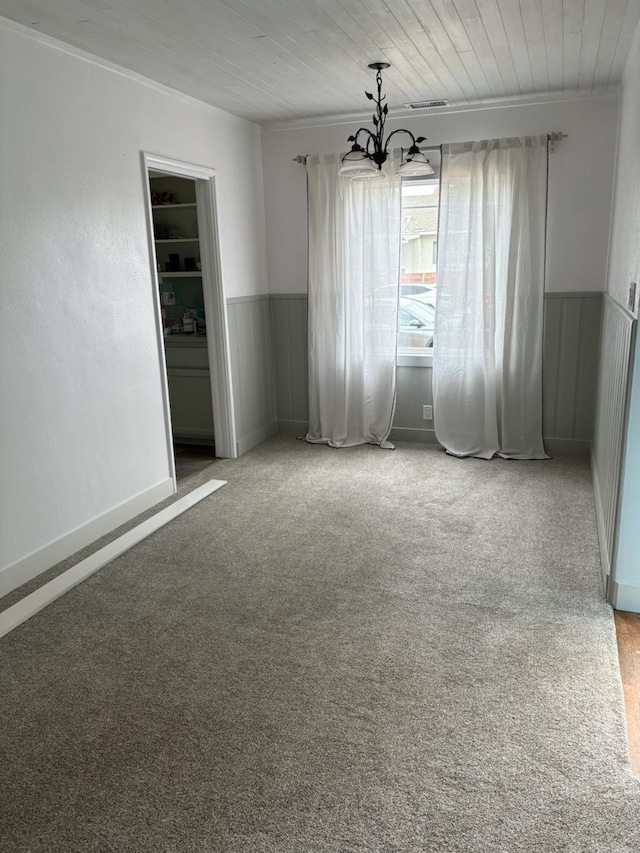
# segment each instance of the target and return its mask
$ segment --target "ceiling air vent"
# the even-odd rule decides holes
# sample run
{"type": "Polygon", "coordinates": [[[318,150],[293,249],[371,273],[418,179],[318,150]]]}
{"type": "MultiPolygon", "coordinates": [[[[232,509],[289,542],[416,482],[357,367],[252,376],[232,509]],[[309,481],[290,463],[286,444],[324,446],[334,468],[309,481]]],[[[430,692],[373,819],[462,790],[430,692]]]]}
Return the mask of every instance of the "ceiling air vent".
{"type": "Polygon", "coordinates": [[[439,100],[422,101],[410,103],[403,105],[408,108],[415,109],[420,109],[438,107],[449,106],[449,101],[445,99],[437,99],[439,100]]]}

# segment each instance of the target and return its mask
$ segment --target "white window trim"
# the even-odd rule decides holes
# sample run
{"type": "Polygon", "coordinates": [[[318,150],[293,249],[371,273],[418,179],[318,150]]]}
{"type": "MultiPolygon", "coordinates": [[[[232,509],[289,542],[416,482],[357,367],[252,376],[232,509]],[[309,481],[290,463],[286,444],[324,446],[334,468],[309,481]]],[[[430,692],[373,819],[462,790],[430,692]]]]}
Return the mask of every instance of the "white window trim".
{"type": "Polygon", "coordinates": [[[412,352],[410,348],[398,348],[397,353],[397,367],[417,367],[432,368],[433,364],[433,351],[427,353],[419,352],[412,352]]]}

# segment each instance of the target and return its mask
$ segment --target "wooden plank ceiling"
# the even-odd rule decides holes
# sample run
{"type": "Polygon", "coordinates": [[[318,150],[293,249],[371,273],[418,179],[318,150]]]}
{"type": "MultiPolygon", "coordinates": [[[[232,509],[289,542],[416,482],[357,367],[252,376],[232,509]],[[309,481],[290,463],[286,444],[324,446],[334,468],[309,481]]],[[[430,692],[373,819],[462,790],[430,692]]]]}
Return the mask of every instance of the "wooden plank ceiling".
{"type": "Polygon", "coordinates": [[[614,91],[619,81],[640,14],[640,0],[54,0],[0,0],[0,15],[117,64],[232,113],[262,124],[321,116],[369,112],[363,91],[375,85],[366,64],[379,59],[393,64],[383,77],[391,113],[402,109],[405,103],[444,98],[457,105],[504,99],[541,98],[557,92],[578,95],[614,91]]]}

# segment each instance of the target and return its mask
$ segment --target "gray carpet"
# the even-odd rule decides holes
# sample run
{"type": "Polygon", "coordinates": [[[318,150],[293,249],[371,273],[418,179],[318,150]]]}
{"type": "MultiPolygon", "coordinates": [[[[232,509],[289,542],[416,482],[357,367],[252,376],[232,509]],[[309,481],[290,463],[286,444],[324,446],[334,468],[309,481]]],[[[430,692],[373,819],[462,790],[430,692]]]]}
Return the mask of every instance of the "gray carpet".
{"type": "Polygon", "coordinates": [[[393,452],[366,447],[338,451],[277,437],[236,461],[221,461],[189,479],[190,488],[213,475],[229,484],[1,640],[0,699],[4,754],[0,764],[0,851],[96,851],[149,853],[410,851],[481,852],[640,851],[640,783],[629,772],[612,614],[603,602],[588,462],[567,457],[532,463],[454,459],[429,446],[401,445],[393,452]]]}

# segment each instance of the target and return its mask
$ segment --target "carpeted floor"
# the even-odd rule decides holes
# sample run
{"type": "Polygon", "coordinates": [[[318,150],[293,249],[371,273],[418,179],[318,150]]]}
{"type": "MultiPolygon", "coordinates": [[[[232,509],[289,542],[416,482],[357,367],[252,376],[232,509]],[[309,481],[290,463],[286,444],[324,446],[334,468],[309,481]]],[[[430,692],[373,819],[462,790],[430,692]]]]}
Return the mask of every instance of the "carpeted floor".
{"type": "Polygon", "coordinates": [[[603,602],[588,461],[565,457],[546,462],[458,460],[432,447],[403,444],[392,452],[366,447],[338,451],[279,437],[235,461],[219,461],[189,479],[191,488],[212,476],[228,480],[228,485],[113,563],[0,641],[0,712],[4,745],[0,769],[0,851],[135,853],[346,853],[350,851],[617,853],[640,851],[640,783],[629,771],[612,613],[603,602]]]}

